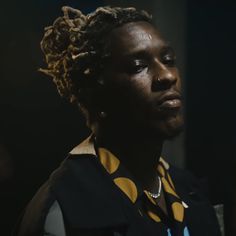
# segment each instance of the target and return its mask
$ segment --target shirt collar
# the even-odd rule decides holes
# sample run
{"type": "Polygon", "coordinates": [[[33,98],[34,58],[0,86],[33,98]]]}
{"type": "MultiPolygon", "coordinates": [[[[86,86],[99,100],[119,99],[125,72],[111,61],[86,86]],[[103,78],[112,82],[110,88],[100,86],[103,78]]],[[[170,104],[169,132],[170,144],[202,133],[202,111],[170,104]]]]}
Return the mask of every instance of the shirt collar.
{"type": "Polygon", "coordinates": [[[77,155],[86,154],[95,155],[96,157],[96,153],[94,145],[94,137],[92,133],[90,136],[81,143],[72,149],[69,154],[73,155],[77,155]]]}

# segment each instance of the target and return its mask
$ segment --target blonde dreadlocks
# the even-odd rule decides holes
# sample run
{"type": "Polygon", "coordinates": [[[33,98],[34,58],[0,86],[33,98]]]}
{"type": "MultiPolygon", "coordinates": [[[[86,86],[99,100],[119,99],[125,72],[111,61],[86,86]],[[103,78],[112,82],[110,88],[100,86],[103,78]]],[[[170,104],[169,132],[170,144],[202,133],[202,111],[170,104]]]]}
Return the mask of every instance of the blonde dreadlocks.
{"type": "Polygon", "coordinates": [[[109,57],[109,53],[106,49],[106,36],[111,30],[126,23],[136,21],[151,21],[151,17],[146,11],[138,11],[134,8],[105,7],[101,7],[92,13],[85,15],[79,10],[67,6],[63,6],[62,9],[64,16],[58,18],[54,21],[53,25],[45,28],[45,33],[41,43],[41,49],[45,55],[48,68],[39,70],[52,77],[54,82],[60,95],[70,101],[79,103],[78,94],[81,87],[90,86],[95,83],[101,71],[103,64],[105,58],[109,57]]]}

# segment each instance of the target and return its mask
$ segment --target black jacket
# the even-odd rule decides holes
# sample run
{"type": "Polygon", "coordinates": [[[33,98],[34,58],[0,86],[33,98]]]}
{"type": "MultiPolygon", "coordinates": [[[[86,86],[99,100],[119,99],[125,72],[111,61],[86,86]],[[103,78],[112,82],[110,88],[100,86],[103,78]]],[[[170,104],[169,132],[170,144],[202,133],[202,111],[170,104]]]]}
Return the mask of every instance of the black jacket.
{"type": "MultiPolygon", "coordinates": [[[[120,235],[125,236],[156,236],[161,235],[157,232],[153,233],[149,229],[147,224],[142,221],[142,216],[138,215],[134,209],[124,199],[122,194],[109,177],[107,172],[101,168],[98,159],[91,154],[82,154],[78,155],[69,155],[57,170],[53,172],[49,179],[38,191],[27,207],[24,214],[15,231],[15,235],[20,236],[40,236],[44,235],[44,227],[45,219],[53,202],[58,201],[62,210],[67,234],[68,236],[75,235],[91,235],[95,236],[102,235],[116,236],[120,235]]],[[[186,220],[191,236],[219,236],[220,234],[218,223],[214,210],[206,198],[198,182],[192,175],[185,171],[171,167],[169,172],[174,182],[177,192],[183,201],[190,207],[186,209],[186,220]]]]}

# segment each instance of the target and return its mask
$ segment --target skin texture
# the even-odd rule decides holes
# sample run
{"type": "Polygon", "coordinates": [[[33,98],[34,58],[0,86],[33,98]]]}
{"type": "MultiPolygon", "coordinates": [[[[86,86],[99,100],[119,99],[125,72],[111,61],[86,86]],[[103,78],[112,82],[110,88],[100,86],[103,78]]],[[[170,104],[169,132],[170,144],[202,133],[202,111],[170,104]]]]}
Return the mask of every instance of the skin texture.
{"type": "MultiPolygon", "coordinates": [[[[98,144],[111,150],[122,162],[142,185],[146,189],[153,192],[157,192],[158,186],[156,179],[157,175],[156,168],[158,160],[160,156],[164,140],[175,136],[180,132],[183,122],[181,111],[181,86],[179,74],[175,64],[175,56],[173,50],[162,38],[158,31],[150,23],[144,22],[132,22],[124,25],[113,30],[108,37],[107,42],[107,46],[110,51],[110,55],[100,79],[104,82],[102,88],[98,93],[97,100],[100,111],[104,111],[107,115],[94,124],[92,128],[97,138],[98,144]]],[[[165,211],[165,204],[163,196],[160,205],[165,211]]]]}
{"type": "Polygon", "coordinates": [[[99,110],[105,111],[108,115],[105,126],[109,126],[109,130],[114,125],[114,121],[119,127],[125,126],[126,129],[132,129],[144,132],[151,133],[163,139],[174,136],[181,126],[182,122],[182,118],[179,112],[179,101],[172,101],[172,103],[177,102],[173,106],[168,108],[159,105],[164,96],[170,94],[179,96],[181,88],[178,71],[175,65],[175,56],[172,48],[167,45],[158,32],[151,24],[144,22],[129,23],[112,31],[108,40],[111,55],[103,73],[103,79],[105,82],[105,88],[101,95],[105,98],[99,110]]]}

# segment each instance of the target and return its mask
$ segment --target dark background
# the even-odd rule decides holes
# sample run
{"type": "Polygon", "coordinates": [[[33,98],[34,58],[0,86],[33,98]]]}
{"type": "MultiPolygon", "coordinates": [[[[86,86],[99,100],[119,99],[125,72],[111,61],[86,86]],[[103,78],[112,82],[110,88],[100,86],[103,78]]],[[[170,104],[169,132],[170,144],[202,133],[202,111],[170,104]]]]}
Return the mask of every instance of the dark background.
{"type": "Polygon", "coordinates": [[[236,48],[236,39],[235,24],[236,6],[235,2],[225,1],[218,1],[205,2],[189,1],[188,6],[188,13],[187,54],[186,105],[186,120],[187,124],[186,129],[186,161],[187,167],[191,169],[199,176],[206,176],[209,182],[211,198],[212,202],[223,202],[225,206],[226,236],[236,236],[236,158],[235,154],[236,136],[235,130],[236,107],[235,103],[236,99],[236,85],[235,74],[236,62],[235,58],[236,48]]]}
{"type": "MultiPolygon", "coordinates": [[[[69,105],[58,96],[55,87],[49,79],[37,71],[39,67],[44,66],[43,57],[40,51],[39,44],[43,34],[43,28],[51,24],[53,20],[61,14],[60,9],[64,4],[79,8],[86,13],[108,2],[100,0],[72,1],[51,0],[45,1],[15,1],[2,1],[0,20],[1,24],[0,67],[0,161],[0,235],[8,236],[17,218],[40,185],[45,181],[52,170],[56,168],[66,155],[69,150],[89,134],[83,119],[76,107],[69,105]]],[[[236,137],[236,129],[235,125],[236,111],[235,103],[236,99],[236,80],[235,75],[236,61],[235,57],[236,41],[235,25],[236,3],[228,1],[184,1],[180,1],[186,15],[186,25],[181,27],[185,27],[185,85],[186,105],[185,166],[199,176],[208,180],[212,203],[225,203],[226,236],[235,236],[236,214],[236,159],[235,155],[236,137]]],[[[171,1],[168,1],[169,6],[171,9],[171,1]]],[[[133,1],[135,5],[140,1],[133,1]]]]}

